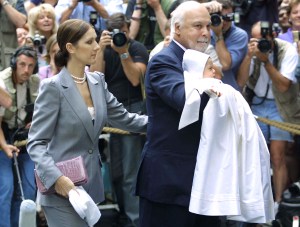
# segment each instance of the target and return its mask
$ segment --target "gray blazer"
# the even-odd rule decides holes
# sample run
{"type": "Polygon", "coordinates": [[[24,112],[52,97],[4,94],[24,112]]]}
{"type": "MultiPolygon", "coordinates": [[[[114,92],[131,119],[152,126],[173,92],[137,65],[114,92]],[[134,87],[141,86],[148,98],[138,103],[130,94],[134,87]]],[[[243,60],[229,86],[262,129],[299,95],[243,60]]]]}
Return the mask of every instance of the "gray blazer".
{"type": "MultiPolygon", "coordinates": [[[[92,73],[87,73],[87,80],[94,106],[96,115],[93,125],[92,119],[87,107],[67,69],[63,68],[59,74],[55,76],[42,81],[39,93],[35,105],[33,119],[29,134],[27,147],[29,155],[36,165],[37,173],[44,184],[46,188],[50,188],[62,174],[54,163],[82,155],[84,159],[89,179],[87,183],[83,186],[96,203],[104,201],[104,193],[101,169],[101,162],[98,147],[98,142],[99,136],[105,124],[108,123],[114,127],[133,132],[145,132],[148,118],[145,116],[129,113],[126,110],[107,89],[103,74],[98,72],[92,73]]],[[[50,195],[41,195],[40,204],[46,206],[70,206],[69,200],[56,194],[50,195]]]]}

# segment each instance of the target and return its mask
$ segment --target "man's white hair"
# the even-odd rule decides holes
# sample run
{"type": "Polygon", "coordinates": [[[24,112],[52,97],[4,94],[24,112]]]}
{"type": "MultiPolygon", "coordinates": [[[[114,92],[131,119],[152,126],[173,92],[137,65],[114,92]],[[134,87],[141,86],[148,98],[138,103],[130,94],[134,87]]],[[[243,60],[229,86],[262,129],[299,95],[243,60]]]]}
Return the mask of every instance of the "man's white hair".
{"type": "Polygon", "coordinates": [[[172,12],[171,23],[171,28],[170,35],[173,39],[175,31],[175,25],[178,24],[181,26],[184,22],[185,17],[187,12],[196,8],[201,4],[193,0],[189,0],[182,3],[172,12]]]}

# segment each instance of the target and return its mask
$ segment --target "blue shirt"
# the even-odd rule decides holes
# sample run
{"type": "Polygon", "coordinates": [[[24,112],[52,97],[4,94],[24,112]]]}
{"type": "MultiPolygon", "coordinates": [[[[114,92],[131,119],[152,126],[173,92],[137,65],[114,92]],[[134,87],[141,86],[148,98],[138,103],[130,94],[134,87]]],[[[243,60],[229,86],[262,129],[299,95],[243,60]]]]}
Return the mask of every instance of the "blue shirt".
{"type": "Polygon", "coordinates": [[[292,43],[294,42],[293,37],[292,30],[293,29],[289,28],[286,33],[280,34],[279,33],[278,38],[286,41],[292,43]]]}
{"type": "MultiPolygon", "coordinates": [[[[80,1],[70,16],[70,19],[80,19],[85,21],[89,23],[90,21],[90,12],[93,11],[97,11],[91,6],[86,5],[81,1],[80,1]]],[[[71,5],[72,1],[70,0],[59,0],[56,6],[55,7],[55,11],[58,24],[59,24],[59,20],[61,19],[61,14],[71,5]]],[[[103,19],[99,16],[98,17],[97,22],[95,26],[99,31],[105,28],[105,23],[103,19]]]]}
{"type": "Polygon", "coordinates": [[[16,6],[15,9],[21,13],[25,15],[27,15],[24,5],[24,0],[17,0],[16,6]]]}
{"type": "MultiPolygon", "coordinates": [[[[90,14],[92,11],[96,11],[93,7],[85,4],[81,1],[80,1],[70,16],[70,19],[80,19],[90,23],[90,14]]],[[[110,15],[113,13],[117,12],[121,12],[123,11],[122,4],[120,5],[119,1],[117,0],[98,0],[104,7],[110,15]],[[113,10],[111,9],[114,8],[113,10]]],[[[73,0],[59,0],[56,6],[55,7],[55,12],[58,24],[59,24],[59,20],[61,19],[61,14],[71,5],[72,1],[73,0]]],[[[98,15],[97,19],[97,23],[95,24],[95,28],[99,31],[106,29],[105,19],[98,15]]]]}
{"type": "MultiPolygon", "coordinates": [[[[247,33],[242,29],[238,27],[237,27],[232,24],[231,28],[224,34],[223,33],[224,37],[225,44],[231,56],[232,63],[230,69],[225,71],[222,71],[224,75],[222,79],[223,83],[229,84],[229,85],[233,86],[236,90],[241,91],[241,89],[237,83],[236,79],[237,73],[237,72],[242,61],[247,53],[248,37],[247,33]]],[[[211,44],[215,47],[217,45],[212,34],[211,44]]]]}

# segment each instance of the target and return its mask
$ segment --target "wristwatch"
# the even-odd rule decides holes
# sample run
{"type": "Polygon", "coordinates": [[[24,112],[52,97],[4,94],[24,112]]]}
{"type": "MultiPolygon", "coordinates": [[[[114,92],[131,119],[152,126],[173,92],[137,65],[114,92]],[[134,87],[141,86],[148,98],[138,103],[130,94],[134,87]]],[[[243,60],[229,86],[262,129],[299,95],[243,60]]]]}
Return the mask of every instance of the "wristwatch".
{"type": "Polygon", "coordinates": [[[129,57],[129,53],[125,52],[127,53],[124,53],[120,54],[121,61],[122,60],[124,60],[128,58],[129,57]]]}
{"type": "Polygon", "coordinates": [[[5,6],[11,4],[6,0],[2,2],[2,6],[5,6]]]}
{"type": "Polygon", "coordinates": [[[224,39],[222,34],[218,36],[214,36],[214,37],[216,44],[219,40],[223,40],[224,39]]]}

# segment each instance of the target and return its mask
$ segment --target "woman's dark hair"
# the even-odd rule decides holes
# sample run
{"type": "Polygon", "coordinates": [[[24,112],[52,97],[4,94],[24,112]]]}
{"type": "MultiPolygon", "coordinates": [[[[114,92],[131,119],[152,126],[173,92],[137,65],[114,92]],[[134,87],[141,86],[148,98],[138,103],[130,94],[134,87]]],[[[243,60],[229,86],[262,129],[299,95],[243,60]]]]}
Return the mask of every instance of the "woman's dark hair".
{"type": "Polygon", "coordinates": [[[57,36],[57,42],[60,50],[58,52],[55,56],[55,63],[57,67],[61,67],[66,66],[69,59],[69,53],[66,48],[66,43],[71,43],[72,45],[76,45],[80,39],[85,35],[88,30],[92,28],[92,26],[88,23],[82,20],[78,19],[69,19],[61,24],[58,29],[57,36]]]}

